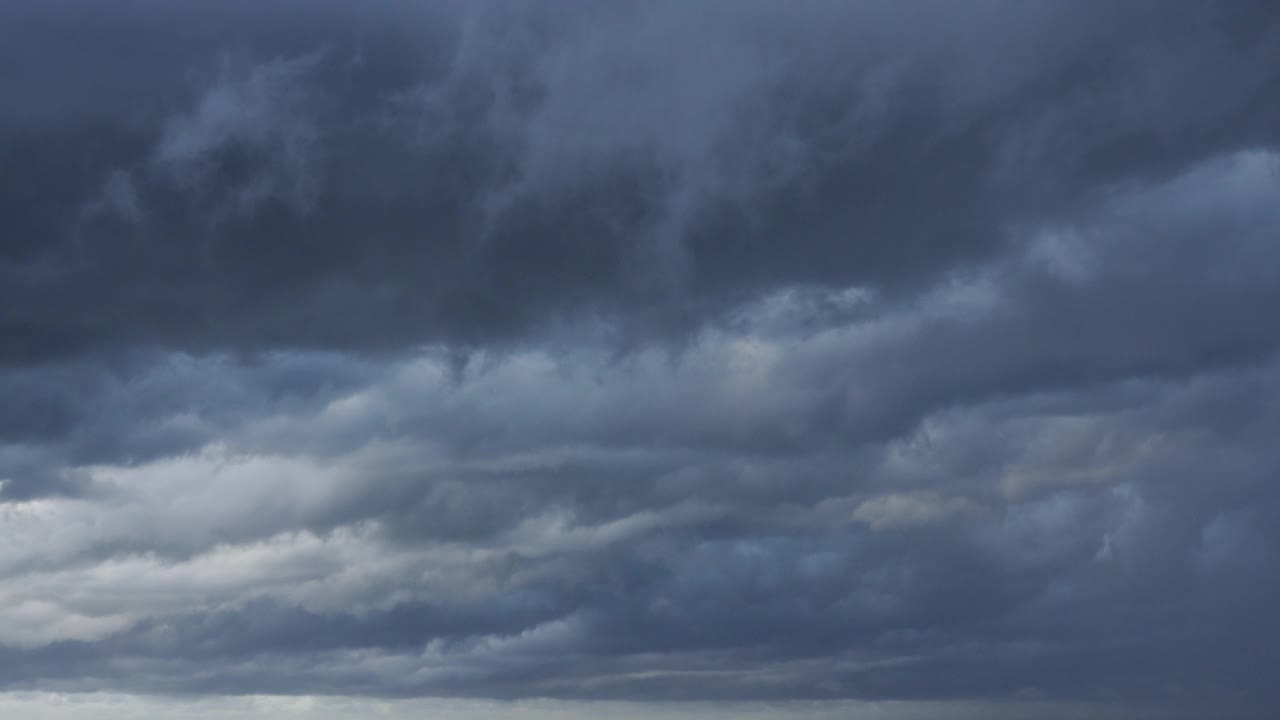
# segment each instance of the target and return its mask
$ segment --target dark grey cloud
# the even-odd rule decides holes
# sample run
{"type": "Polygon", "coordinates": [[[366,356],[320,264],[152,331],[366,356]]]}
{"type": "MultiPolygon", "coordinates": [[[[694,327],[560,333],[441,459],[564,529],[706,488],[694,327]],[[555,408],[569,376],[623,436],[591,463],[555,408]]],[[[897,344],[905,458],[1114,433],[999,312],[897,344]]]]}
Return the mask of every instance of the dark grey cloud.
{"type": "Polygon", "coordinates": [[[201,352],[224,347],[366,347],[519,336],[559,318],[600,314],[626,331],[687,328],[760,291],[796,283],[857,284],[901,291],[1001,250],[1008,227],[1069,211],[1098,188],[1168,174],[1211,154],[1274,142],[1273,53],[1268,14],[1243,2],[1194,10],[1177,22],[1165,5],[1136,3],[1084,12],[1060,3],[991,3],[961,10],[945,3],[812,5],[795,12],[765,4],[684,9],[672,4],[615,12],[475,6],[393,11],[330,3],[301,14],[289,3],[165,6],[142,2],[78,16],[67,4],[14,8],[12,65],[31,68],[6,113],[6,282],[6,357],[13,363],[139,341],[201,352]],[[35,64],[41,47],[74,47],[35,64]]]}
{"type": "Polygon", "coordinates": [[[1067,4],[1063,2],[661,3],[632,7],[270,2],[93,4],[65,0],[0,8],[0,458],[0,687],[10,690],[222,695],[287,694],[666,702],[925,701],[941,716],[985,702],[1035,701],[1067,717],[1180,710],[1261,718],[1280,703],[1270,680],[1280,587],[1279,453],[1280,283],[1279,15],[1266,2],[1067,4]]]}

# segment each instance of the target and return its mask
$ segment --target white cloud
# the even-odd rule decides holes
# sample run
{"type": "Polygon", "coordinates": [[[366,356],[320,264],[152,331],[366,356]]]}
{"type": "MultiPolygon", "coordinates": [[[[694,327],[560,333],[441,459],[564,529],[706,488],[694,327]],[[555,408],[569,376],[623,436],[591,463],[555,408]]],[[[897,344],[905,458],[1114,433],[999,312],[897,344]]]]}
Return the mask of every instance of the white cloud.
{"type": "Polygon", "coordinates": [[[853,511],[853,518],[877,531],[910,528],[937,524],[954,518],[973,515],[981,510],[980,506],[965,497],[946,497],[935,490],[883,495],[868,499],[860,503],[853,511]]]}

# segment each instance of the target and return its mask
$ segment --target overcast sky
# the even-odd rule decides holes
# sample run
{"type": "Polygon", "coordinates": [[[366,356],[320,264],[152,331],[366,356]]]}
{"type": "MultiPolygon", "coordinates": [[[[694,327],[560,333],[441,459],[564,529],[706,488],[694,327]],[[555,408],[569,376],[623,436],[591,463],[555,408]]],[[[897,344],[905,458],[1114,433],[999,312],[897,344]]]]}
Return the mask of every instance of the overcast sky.
{"type": "Polygon", "coordinates": [[[544,2],[321,0],[2,0],[0,25],[0,715],[29,718],[686,718],[1272,718],[1280,706],[1280,6],[1270,0],[951,0],[544,2]]]}

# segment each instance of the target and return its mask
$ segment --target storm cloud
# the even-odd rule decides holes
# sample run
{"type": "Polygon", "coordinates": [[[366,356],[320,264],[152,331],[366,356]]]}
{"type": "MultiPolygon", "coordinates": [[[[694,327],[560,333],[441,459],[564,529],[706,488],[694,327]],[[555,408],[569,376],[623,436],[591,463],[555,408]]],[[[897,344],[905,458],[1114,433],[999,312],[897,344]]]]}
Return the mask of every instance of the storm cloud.
{"type": "MultiPolygon", "coordinates": [[[[1280,705],[1271,675],[1280,663],[1280,449],[1280,14],[1270,2],[659,2],[639,4],[13,0],[0,9],[0,686],[14,707],[95,707],[119,697],[192,698],[194,716],[289,708],[287,696],[341,695],[411,714],[452,697],[523,713],[653,713],[905,717],[1129,717],[1170,711],[1261,718],[1280,705]]],[[[345,717],[344,700],[313,700],[314,717],[345,717]]]]}

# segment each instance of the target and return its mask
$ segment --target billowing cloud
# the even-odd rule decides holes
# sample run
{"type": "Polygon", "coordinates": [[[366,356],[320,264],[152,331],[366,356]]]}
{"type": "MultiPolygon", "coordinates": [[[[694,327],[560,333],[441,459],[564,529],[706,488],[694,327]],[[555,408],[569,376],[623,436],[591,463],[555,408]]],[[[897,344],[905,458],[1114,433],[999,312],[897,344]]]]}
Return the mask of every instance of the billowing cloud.
{"type": "Polygon", "coordinates": [[[1254,718],[1279,702],[1271,682],[1279,591],[1280,325],[1280,106],[1274,96],[1280,17],[1265,3],[874,2],[853,4],[661,3],[625,8],[443,3],[428,8],[344,2],[119,3],[15,2],[0,10],[0,69],[8,100],[0,118],[0,688],[52,717],[106,703],[123,715],[184,695],[185,712],[411,713],[434,701],[481,715],[497,701],[513,713],[665,712],[933,716],[1127,717],[1170,710],[1254,718]]]}

